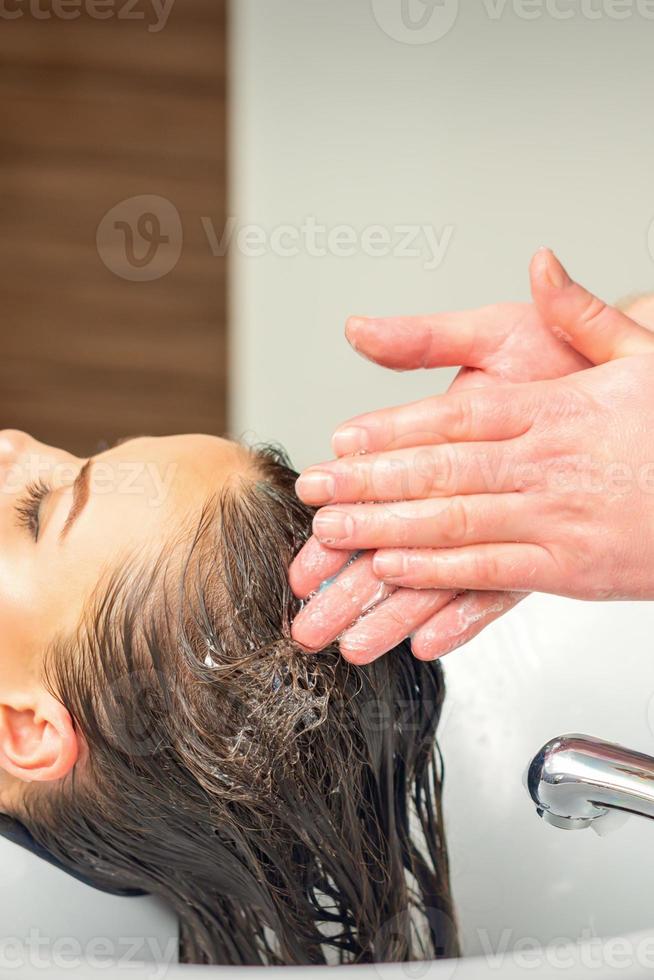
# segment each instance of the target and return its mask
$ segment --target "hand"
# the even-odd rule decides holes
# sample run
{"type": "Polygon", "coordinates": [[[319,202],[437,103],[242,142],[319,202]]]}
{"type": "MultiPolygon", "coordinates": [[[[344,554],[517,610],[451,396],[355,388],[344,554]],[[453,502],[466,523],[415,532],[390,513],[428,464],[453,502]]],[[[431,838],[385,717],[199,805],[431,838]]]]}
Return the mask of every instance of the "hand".
{"type": "MultiPolygon", "coordinates": [[[[650,332],[572,283],[550,252],[544,256],[544,275],[533,280],[535,302],[546,322],[557,323],[580,353],[602,365],[562,379],[451,394],[357,419],[360,443],[371,455],[346,459],[320,467],[336,481],[331,501],[368,500],[374,503],[332,507],[315,515],[314,534],[330,548],[382,549],[371,560],[374,573],[390,585],[403,587],[524,591],[538,590],[587,599],[654,598],[654,438],[650,433],[654,410],[654,339],[650,332]],[[421,448],[405,448],[415,443],[420,432],[421,448]]],[[[348,449],[356,449],[348,432],[348,449]]]]}
{"type": "MultiPolygon", "coordinates": [[[[385,366],[400,370],[467,364],[452,385],[451,392],[476,387],[558,377],[589,367],[591,362],[550,329],[536,307],[530,304],[500,304],[475,311],[426,317],[385,320],[351,319],[346,334],[355,350],[385,366]]],[[[308,649],[319,650],[341,634],[340,646],[344,656],[361,664],[372,661],[412,633],[414,654],[428,660],[468,640],[522,597],[484,592],[461,595],[450,592],[416,593],[400,588],[360,619],[374,601],[380,587],[369,562],[356,573],[351,572],[334,594],[331,587],[312,599],[295,621],[292,635],[308,649]]],[[[304,600],[324,581],[337,575],[348,556],[322,545],[313,537],[297,557],[289,576],[294,592],[304,600]]],[[[545,275],[546,253],[540,251],[531,265],[532,287],[545,275]]],[[[308,491],[305,498],[309,504],[327,502],[308,491]]],[[[335,448],[348,449],[342,438],[335,448]]]]}

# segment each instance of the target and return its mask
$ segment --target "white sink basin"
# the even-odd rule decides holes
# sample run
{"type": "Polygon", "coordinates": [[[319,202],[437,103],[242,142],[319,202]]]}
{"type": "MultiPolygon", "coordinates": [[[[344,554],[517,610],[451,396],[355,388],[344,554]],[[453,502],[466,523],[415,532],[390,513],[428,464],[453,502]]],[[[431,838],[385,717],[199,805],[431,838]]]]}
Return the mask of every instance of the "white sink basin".
{"type": "Polygon", "coordinates": [[[562,831],[547,825],[538,816],[521,780],[529,760],[549,738],[572,731],[597,736],[654,756],[654,653],[651,640],[654,615],[652,604],[622,603],[584,604],[547,596],[534,596],[445,662],[449,690],[441,734],[446,770],[446,819],[453,880],[465,953],[473,955],[532,941],[547,943],[561,937],[575,942],[596,937],[609,937],[654,926],[654,823],[634,816],[611,835],[601,838],[591,830],[562,831]]]}

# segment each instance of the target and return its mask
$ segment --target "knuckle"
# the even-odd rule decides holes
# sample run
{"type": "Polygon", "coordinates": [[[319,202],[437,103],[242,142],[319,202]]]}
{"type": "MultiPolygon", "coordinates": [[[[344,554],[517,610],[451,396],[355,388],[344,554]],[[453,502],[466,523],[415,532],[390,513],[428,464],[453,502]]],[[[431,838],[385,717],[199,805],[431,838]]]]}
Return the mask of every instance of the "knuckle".
{"type": "MultiPolygon", "coordinates": [[[[569,479],[568,485],[563,485],[558,493],[549,492],[546,504],[546,511],[548,518],[558,526],[566,529],[566,533],[572,533],[572,529],[578,526],[587,526],[587,519],[594,517],[589,512],[589,503],[580,485],[579,473],[574,472],[569,479]]],[[[555,491],[559,488],[555,487],[555,491]]]]}
{"type": "Polygon", "coordinates": [[[590,327],[594,326],[603,316],[607,308],[607,304],[599,298],[589,294],[584,300],[583,306],[580,311],[580,318],[583,323],[590,327]]]}
{"type": "Polygon", "coordinates": [[[430,491],[433,494],[446,494],[454,491],[455,484],[456,462],[456,453],[452,446],[447,444],[439,448],[441,449],[432,457],[431,463],[432,467],[430,491]]]}
{"type": "Polygon", "coordinates": [[[455,472],[454,453],[451,446],[446,444],[435,450],[433,448],[418,450],[411,459],[410,470],[411,477],[410,496],[416,499],[422,499],[434,496],[446,495],[453,492],[454,470],[455,472]]]}
{"type": "Polygon", "coordinates": [[[584,578],[588,575],[596,574],[598,568],[597,551],[595,546],[596,536],[573,533],[567,543],[566,551],[558,555],[555,547],[550,547],[550,552],[556,560],[558,569],[562,578],[568,580],[573,576],[584,578]]]}
{"type": "Polygon", "coordinates": [[[444,425],[444,439],[449,436],[465,439],[474,429],[474,412],[472,399],[468,396],[462,394],[445,404],[443,421],[444,425]]]}
{"type": "Polygon", "coordinates": [[[548,484],[548,468],[550,464],[550,459],[557,459],[556,450],[551,451],[546,434],[540,433],[537,438],[525,437],[520,455],[516,455],[511,471],[511,484],[514,489],[524,493],[534,493],[545,490],[548,484]]]}
{"type": "Polygon", "coordinates": [[[407,461],[403,456],[391,460],[385,477],[385,489],[387,498],[400,500],[411,499],[417,495],[414,489],[416,479],[419,475],[411,461],[407,461]]]}
{"type": "Polygon", "coordinates": [[[375,485],[375,464],[368,466],[364,463],[355,465],[352,476],[350,489],[352,498],[359,500],[369,500],[375,485]]]}
{"type": "Polygon", "coordinates": [[[467,540],[469,536],[470,528],[470,522],[467,507],[463,500],[459,497],[453,497],[445,510],[442,527],[442,536],[443,540],[446,544],[455,545],[467,540]]]}
{"type": "Polygon", "coordinates": [[[490,554],[479,554],[474,557],[473,562],[473,574],[476,582],[480,584],[486,584],[497,585],[502,581],[504,569],[502,564],[498,556],[490,554]]]}
{"type": "Polygon", "coordinates": [[[386,611],[388,618],[389,625],[401,631],[410,631],[411,625],[399,609],[389,608],[386,611]]]}

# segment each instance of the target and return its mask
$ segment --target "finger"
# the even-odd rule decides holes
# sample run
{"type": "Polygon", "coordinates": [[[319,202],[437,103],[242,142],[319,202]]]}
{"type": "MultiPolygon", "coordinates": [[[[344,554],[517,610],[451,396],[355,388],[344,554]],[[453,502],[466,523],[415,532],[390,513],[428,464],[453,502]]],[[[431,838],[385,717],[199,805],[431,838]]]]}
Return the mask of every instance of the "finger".
{"type": "Polygon", "coordinates": [[[507,591],[549,591],[556,581],[556,568],[547,550],[533,543],[497,543],[450,549],[430,550],[382,550],[375,555],[373,569],[378,576],[386,582],[399,587],[422,588],[452,588],[458,590],[507,591]]]}
{"type": "Polygon", "coordinates": [[[598,298],[572,280],[554,254],[548,249],[542,249],[533,257],[530,273],[533,299],[541,315],[555,333],[595,364],[605,363],[616,358],[654,351],[654,338],[652,332],[598,298]]]}
{"type": "Polygon", "coordinates": [[[364,453],[422,445],[508,439],[523,434],[529,427],[535,411],[539,386],[526,384],[472,388],[433,397],[398,407],[385,409],[355,417],[336,430],[331,444],[336,456],[364,453]]]}
{"type": "Polygon", "coordinates": [[[325,582],[335,576],[353,556],[324,546],[315,537],[311,537],[302,548],[291,565],[289,571],[289,583],[293,592],[298,598],[305,599],[325,582]]]}
{"type": "MultiPolygon", "coordinates": [[[[542,525],[542,505],[537,494],[507,493],[463,496],[381,504],[338,505],[319,511],[315,516],[313,524],[314,535],[326,546],[337,549],[358,550],[385,548],[421,549],[455,547],[479,543],[533,540],[542,525]]],[[[423,551],[417,555],[422,560],[423,551]]],[[[381,567],[376,560],[376,568],[381,567]]]]}
{"type": "Polygon", "coordinates": [[[477,592],[473,591],[460,595],[432,617],[412,635],[412,652],[418,660],[429,661],[434,660],[467,643],[495,620],[502,616],[526,597],[527,593],[497,592],[477,592]]]}
{"type": "Polygon", "coordinates": [[[422,591],[401,589],[382,602],[342,635],[339,640],[339,646],[341,653],[348,661],[360,665],[368,664],[395,647],[433,616],[439,610],[452,601],[457,593],[450,591],[420,590],[422,591]]]}
{"type": "Polygon", "coordinates": [[[520,466],[521,455],[519,441],[491,443],[447,444],[435,447],[429,446],[361,456],[348,457],[307,469],[296,482],[296,491],[301,500],[312,506],[322,506],[331,503],[377,502],[420,499],[478,493],[503,492],[524,488],[525,468],[520,466]]]}
{"type": "Polygon", "coordinates": [[[347,567],[297,615],[292,627],[292,638],[309,651],[319,651],[326,647],[368,610],[391,595],[395,588],[382,584],[372,571],[372,554],[361,556],[347,567]]]}
{"type": "Polygon", "coordinates": [[[378,364],[400,371],[427,368],[454,366],[483,367],[489,357],[496,353],[510,332],[516,316],[516,304],[488,306],[480,309],[425,316],[384,318],[352,317],[347,322],[346,337],[355,351],[378,364]]]}

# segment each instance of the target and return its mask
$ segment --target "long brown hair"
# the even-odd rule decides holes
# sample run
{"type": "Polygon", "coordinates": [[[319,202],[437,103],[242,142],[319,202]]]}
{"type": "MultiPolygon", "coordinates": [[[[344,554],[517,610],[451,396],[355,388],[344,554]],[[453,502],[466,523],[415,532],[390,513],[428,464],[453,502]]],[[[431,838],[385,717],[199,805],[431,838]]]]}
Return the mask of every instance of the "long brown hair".
{"type": "Polygon", "coordinates": [[[181,919],[182,957],[189,962],[227,964],[310,964],[409,960],[457,954],[441,809],[441,761],[434,741],[445,689],[439,664],[416,661],[405,643],[366,669],[349,665],[334,646],[309,656],[290,640],[290,624],[298,605],[287,586],[287,565],[310,532],[312,512],[294,496],[295,474],[280,453],[262,449],[255,454],[253,477],[231,486],[207,506],[189,538],[167,543],[156,566],[146,575],[127,566],[99,595],[76,640],[54,646],[47,659],[47,682],[73,716],[85,748],[83,759],[63,783],[27,794],[22,818],[35,838],[69,867],[112,885],[145,890],[166,899],[181,919]],[[183,561],[171,559],[183,546],[183,561]]]}

